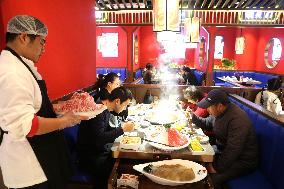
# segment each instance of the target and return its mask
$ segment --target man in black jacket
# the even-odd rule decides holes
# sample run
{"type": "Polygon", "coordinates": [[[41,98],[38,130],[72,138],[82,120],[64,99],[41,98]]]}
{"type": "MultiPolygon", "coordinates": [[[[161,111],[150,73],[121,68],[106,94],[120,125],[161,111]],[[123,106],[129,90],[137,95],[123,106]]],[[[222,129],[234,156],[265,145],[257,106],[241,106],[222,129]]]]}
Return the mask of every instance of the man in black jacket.
{"type": "Polygon", "coordinates": [[[79,128],[78,135],[78,145],[79,163],[81,168],[91,172],[94,177],[94,187],[98,189],[103,189],[107,188],[107,180],[110,173],[112,169],[114,162],[111,156],[110,145],[114,140],[125,132],[129,132],[134,129],[134,125],[131,121],[126,123],[121,127],[114,128],[110,126],[109,121],[110,115],[110,111],[115,111],[113,112],[119,113],[126,109],[127,106],[132,98],[131,92],[123,87],[116,88],[110,93],[105,101],[105,105],[107,106],[107,110],[98,115],[94,118],[86,121],[82,121],[79,128]]]}
{"type": "Polygon", "coordinates": [[[246,113],[237,106],[229,101],[227,95],[224,91],[215,89],[209,92],[207,97],[197,104],[201,108],[206,108],[211,116],[207,118],[200,118],[194,115],[193,114],[192,120],[199,128],[212,127],[216,137],[217,152],[213,164],[209,166],[208,171],[212,173],[212,180],[216,189],[222,188],[223,183],[229,180],[253,171],[257,167],[258,161],[258,145],[254,129],[249,118],[246,113]]]}

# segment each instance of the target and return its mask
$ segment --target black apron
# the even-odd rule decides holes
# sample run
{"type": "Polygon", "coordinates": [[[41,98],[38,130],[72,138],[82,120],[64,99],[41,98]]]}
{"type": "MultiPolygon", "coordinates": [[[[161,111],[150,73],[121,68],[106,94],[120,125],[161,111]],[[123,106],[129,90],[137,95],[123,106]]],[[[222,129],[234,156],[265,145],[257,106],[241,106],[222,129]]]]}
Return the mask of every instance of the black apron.
{"type": "MultiPolygon", "coordinates": [[[[36,135],[32,137],[27,138],[41,166],[48,180],[48,184],[50,189],[64,189],[65,185],[68,181],[73,172],[70,158],[64,136],[62,131],[57,130],[46,134],[40,135],[36,135]]],[[[10,51],[13,55],[17,57],[27,68],[31,73],[37,82],[41,91],[42,99],[41,109],[37,112],[37,116],[48,118],[56,118],[56,113],[54,112],[53,107],[48,97],[46,85],[44,80],[37,80],[34,74],[29,67],[16,52],[6,46],[6,50],[10,51]]]]}

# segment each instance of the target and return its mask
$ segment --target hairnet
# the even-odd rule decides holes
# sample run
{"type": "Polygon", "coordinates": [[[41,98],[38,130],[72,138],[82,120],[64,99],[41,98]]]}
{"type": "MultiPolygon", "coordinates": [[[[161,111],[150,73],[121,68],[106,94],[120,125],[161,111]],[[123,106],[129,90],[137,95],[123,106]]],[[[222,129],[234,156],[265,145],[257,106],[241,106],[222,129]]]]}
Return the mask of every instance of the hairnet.
{"type": "Polygon", "coordinates": [[[32,16],[24,15],[17,15],[9,20],[7,27],[7,32],[18,34],[23,33],[31,34],[34,35],[47,36],[48,32],[48,30],[44,23],[43,23],[38,19],[32,16]]]}

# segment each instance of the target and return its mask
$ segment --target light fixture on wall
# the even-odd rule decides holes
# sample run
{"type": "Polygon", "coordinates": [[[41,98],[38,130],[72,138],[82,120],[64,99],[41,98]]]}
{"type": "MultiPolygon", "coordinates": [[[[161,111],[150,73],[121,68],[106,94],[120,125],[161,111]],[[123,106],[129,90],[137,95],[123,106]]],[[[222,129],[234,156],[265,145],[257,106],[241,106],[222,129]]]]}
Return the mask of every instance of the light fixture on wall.
{"type": "Polygon", "coordinates": [[[186,18],[184,21],[184,27],[186,39],[187,44],[188,43],[196,43],[200,42],[200,18],[198,17],[189,17],[191,18],[186,18]]]}
{"type": "Polygon", "coordinates": [[[180,26],[179,7],[179,0],[154,0],[153,3],[153,31],[157,32],[166,31],[172,31],[176,32],[180,31],[180,26]]]}
{"type": "Polygon", "coordinates": [[[242,29],[241,27],[241,32],[240,37],[238,37],[236,38],[235,47],[236,54],[242,54],[244,53],[245,45],[245,39],[242,35],[242,29]]]}

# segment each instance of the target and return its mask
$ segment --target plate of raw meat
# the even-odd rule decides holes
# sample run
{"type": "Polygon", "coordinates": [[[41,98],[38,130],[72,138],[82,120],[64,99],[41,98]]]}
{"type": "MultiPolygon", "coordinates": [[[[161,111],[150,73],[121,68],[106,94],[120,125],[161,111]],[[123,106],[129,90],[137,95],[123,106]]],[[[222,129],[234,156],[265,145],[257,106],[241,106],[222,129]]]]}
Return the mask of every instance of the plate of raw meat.
{"type": "Polygon", "coordinates": [[[182,134],[177,130],[174,128],[170,128],[170,129],[162,131],[158,134],[155,134],[155,135],[151,133],[148,134],[146,139],[150,145],[151,145],[156,148],[167,151],[179,150],[185,148],[189,146],[190,142],[190,140],[188,136],[184,134],[182,134]]]}
{"type": "Polygon", "coordinates": [[[62,115],[69,111],[73,111],[75,113],[74,114],[88,117],[89,119],[93,118],[97,115],[103,112],[106,108],[107,107],[102,104],[96,104],[92,96],[91,97],[88,93],[84,92],[81,93],[75,92],[69,100],[56,104],[53,106],[55,111],[58,115],[62,115]]]}

